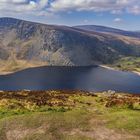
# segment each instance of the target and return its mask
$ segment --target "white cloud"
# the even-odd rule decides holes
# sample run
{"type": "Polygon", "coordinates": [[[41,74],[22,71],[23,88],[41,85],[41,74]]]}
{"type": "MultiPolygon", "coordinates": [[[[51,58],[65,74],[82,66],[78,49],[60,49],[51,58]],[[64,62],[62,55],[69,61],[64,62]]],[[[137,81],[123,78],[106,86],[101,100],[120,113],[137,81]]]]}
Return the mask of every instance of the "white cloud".
{"type": "Polygon", "coordinates": [[[119,23],[123,21],[121,18],[116,18],[115,17],[114,22],[119,23]]]}
{"type": "Polygon", "coordinates": [[[86,18],[84,21],[84,23],[88,23],[89,22],[86,18]]]}
{"type": "Polygon", "coordinates": [[[41,9],[45,7],[46,5],[47,7],[48,1],[49,0],[37,0],[36,2],[32,0],[0,0],[0,11],[5,12],[24,12],[22,13],[27,12],[28,12],[43,10],[41,9]]]}
{"type": "Polygon", "coordinates": [[[134,15],[139,15],[140,13],[140,5],[135,5],[133,6],[128,8],[128,12],[131,13],[136,14],[134,15]]]}
{"type": "Polygon", "coordinates": [[[0,0],[0,3],[3,4],[13,3],[14,4],[20,4],[27,3],[29,1],[27,0],[0,0]]]}
{"type": "Polygon", "coordinates": [[[69,10],[82,11],[90,11],[99,12],[108,11],[114,14],[125,12],[135,13],[140,14],[140,0],[55,0],[55,1],[51,3],[51,10],[54,11],[65,11],[69,10]],[[137,2],[137,7],[133,7],[137,2]]]}
{"type": "Polygon", "coordinates": [[[113,14],[120,14],[124,12],[135,14],[140,14],[140,0],[54,0],[50,2],[50,0],[0,0],[0,16],[7,14],[7,15],[12,14],[25,14],[29,15],[27,14],[33,15],[31,14],[38,15],[43,15],[45,16],[51,14],[49,15],[56,14],[56,16],[59,12],[63,12],[65,11],[68,13],[75,11],[85,11],[102,12],[107,11],[113,14]]]}

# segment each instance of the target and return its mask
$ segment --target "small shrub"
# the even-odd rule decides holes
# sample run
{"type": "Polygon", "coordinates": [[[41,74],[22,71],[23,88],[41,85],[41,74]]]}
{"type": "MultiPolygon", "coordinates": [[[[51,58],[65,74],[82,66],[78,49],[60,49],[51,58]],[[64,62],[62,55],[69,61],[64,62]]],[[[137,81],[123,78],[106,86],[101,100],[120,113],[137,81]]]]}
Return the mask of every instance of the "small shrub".
{"type": "Polygon", "coordinates": [[[138,102],[133,103],[133,106],[132,106],[134,110],[140,110],[140,103],[138,102]]]}

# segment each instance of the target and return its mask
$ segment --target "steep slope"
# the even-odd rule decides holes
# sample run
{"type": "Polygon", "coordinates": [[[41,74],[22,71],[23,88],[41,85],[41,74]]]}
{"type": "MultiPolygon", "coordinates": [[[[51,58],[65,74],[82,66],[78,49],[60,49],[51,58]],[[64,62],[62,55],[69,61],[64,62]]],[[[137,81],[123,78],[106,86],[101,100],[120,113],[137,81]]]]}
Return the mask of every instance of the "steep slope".
{"type": "Polygon", "coordinates": [[[79,65],[83,66],[84,65],[92,65],[102,63],[111,63],[115,60],[121,57],[126,56],[140,56],[140,43],[139,39],[122,36],[107,35],[103,33],[92,32],[71,27],[63,26],[48,25],[26,21],[10,18],[0,18],[0,66],[3,65],[3,71],[5,70],[4,67],[8,67],[7,71],[12,69],[16,70],[25,68],[25,64],[27,67],[29,63],[30,66],[43,65],[70,65],[74,66],[79,65]],[[16,68],[12,68],[13,61],[16,68]],[[20,68],[18,66],[20,62],[20,68]],[[24,65],[22,66],[23,62],[24,65]]]}

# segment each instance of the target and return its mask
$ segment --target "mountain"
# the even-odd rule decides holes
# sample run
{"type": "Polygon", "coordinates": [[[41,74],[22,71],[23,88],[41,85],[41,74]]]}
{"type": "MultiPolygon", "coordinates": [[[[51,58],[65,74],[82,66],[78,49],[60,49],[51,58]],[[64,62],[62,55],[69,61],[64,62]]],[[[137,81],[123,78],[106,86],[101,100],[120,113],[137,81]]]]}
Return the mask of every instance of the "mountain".
{"type": "Polygon", "coordinates": [[[85,30],[74,27],[62,26],[53,25],[49,25],[27,21],[11,18],[0,18],[0,65],[2,68],[0,71],[6,71],[17,70],[22,69],[28,67],[42,65],[54,65],[79,66],[99,64],[105,64],[112,63],[121,57],[130,56],[140,56],[140,39],[137,37],[131,36],[126,36],[124,31],[120,31],[120,33],[114,35],[115,31],[112,31],[112,33],[108,34],[91,30],[85,30]]]}
{"type": "Polygon", "coordinates": [[[81,25],[77,26],[74,26],[74,28],[80,29],[88,31],[93,31],[102,33],[106,33],[115,34],[122,35],[130,37],[135,37],[140,38],[140,32],[136,31],[126,31],[122,30],[109,27],[102,26],[92,25],[81,25]]]}

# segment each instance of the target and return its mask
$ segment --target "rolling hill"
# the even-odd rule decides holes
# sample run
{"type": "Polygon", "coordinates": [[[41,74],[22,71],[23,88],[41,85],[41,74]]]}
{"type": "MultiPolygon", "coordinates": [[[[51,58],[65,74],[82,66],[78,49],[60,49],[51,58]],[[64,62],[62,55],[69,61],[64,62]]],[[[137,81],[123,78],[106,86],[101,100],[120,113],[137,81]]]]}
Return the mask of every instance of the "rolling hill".
{"type": "Polygon", "coordinates": [[[69,66],[81,66],[99,64],[110,64],[119,59],[125,57],[134,57],[132,56],[139,57],[140,55],[140,36],[138,32],[130,32],[104,27],[101,28],[98,26],[94,28],[77,27],[60,26],[54,25],[50,25],[38,23],[11,18],[4,17],[6,18],[0,18],[0,61],[1,71],[5,72],[14,71],[28,67],[44,65],[56,65],[60,66],[64,65],[69,66]]]}
{"type": "Polygon", "coordinates": [[[109,27],[94,25],[81,25],[77,26],[73,26],[76,27],[74,28],[81,29],[89,31],[93,31],[102,33],[106,33],[115,34],[122,35],[130,37],[133,37],[140,38],[140,32],[138,31],[126,31],[122,30],[109,27]]]}

